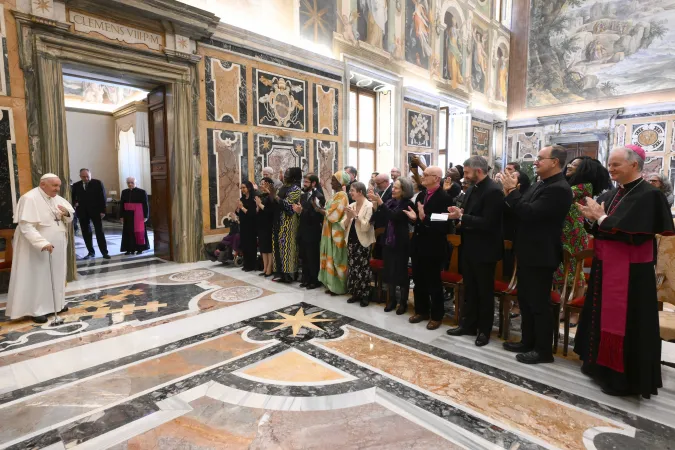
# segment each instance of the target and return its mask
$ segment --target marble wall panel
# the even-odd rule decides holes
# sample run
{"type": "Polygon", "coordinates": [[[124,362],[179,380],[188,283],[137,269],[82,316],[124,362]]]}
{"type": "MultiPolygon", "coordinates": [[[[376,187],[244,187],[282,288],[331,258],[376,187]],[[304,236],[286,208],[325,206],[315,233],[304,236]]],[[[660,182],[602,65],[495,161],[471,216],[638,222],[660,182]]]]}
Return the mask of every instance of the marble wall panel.
{"type": "Polygon", "coordinates": [[[208,152],[210,229],[224,228],[223,220],[228,214],[234,212],[240,197],[240,184],[248,179],[248,133],[226,131],[214,129],[207,129],[207,142],[208,152]]]}
{"type": "Polygon", "coordinates": [[[253,69],[253,80],[255,80],[253,88],[254,108],[254,113],[257,126],[307,131],[306,115],[307,103],[306,81],[256,69],[253,69]]]}
{"type": "Polygon", "coordinates": [[[228,61],[205,57],[206,111],[207,120],[238,124],[247,124],[247,97],[246,74],[246,66],[228,61]]]}
{"type": "Polygon", "coordinates": [[[315,143],[316,147],[315,149],[314,170],[317,176],[318,176],[326,198],[330,198],[333,194],[331,183],[332,175],[338,171],[337,142],[329,141],[316,140],[315,143]]]}
{"type": "Polygon", "coordinates": [[[255,134],[254,170],[256,183],[260,184],[262,176],[262,168],[268,166],[273,168],[275,173],[293,167],[300,167],[305,174],[309,171],[309,166],[307,154],[307,140],[290,137],[285,137],[267,134],[255,134]]]}
{"type": "Polygon", "coordinates": [[[338,136],[339,116],[339,89],[332,87],[324,86],[320,84],[314,84],[314,110],[313,108],[314,120],[313,131],[317,134],[326,134],[334,136],[338,136]]]}
{"type": "Polygon", "coordinates": [[[653,123],[635,124],[633,125],[631,131],[631,142],[632,144],[641,146],[646,152],[660,152],[664,151],[666,139],[666,122],[651,122],[653,123]]]}
{"type": "Polygon", "coordinates": [[[5,22],[4,8],[0,6],[0,42],[2,46],[2,55],[0,55],[0,95],[5,96],[10,96],[11,94],[10,90],[9,57],[7,38],[7,32],[5,22]]]}
{"type": "Polygon", "coordinates": [[[647,156],[644,165],[642,173],[643,177],[653,173],[663,174],[662,173],[664,169],[663,164],[663,157],[647,156]]]}
{"type": "Polygon", "coordinates": [[[519,134],[516,136],[515,151],[515,160],[534,159],[541,148],[541,140],[540,135],[536,132],[525,132],[519,134]]]}
{"type": "Polygon", "coordinates": [[[18,170],[17,158],[12,109],[8,108],[0,108],[0,229],[4,229],[13,228],[13,212],[19,197],[18,170]]]}

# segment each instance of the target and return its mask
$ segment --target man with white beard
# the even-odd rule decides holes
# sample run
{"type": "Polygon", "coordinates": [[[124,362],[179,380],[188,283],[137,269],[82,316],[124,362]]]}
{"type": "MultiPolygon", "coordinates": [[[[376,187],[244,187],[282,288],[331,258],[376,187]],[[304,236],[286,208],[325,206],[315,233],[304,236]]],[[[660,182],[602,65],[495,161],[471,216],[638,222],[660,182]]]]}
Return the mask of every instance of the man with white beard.
{"type": "Polygon", "coordinates": [[[65,199],[59,196],[61,182],[58,176],[50,173],[41,178],[40,185],[23,195],[18,202],[14,217],[14,221],[17,225],[13,242],[14,250],[6,311],[6,315],[12,319],[29,316],[37,323],[47,323],[47,315],[54,312],[55,304],[58,310],[64,310],[68,239],[67,230],[74,217],[74,209],[65,199]],[[50,267],[50,254],[53,261],[50,267]]]}

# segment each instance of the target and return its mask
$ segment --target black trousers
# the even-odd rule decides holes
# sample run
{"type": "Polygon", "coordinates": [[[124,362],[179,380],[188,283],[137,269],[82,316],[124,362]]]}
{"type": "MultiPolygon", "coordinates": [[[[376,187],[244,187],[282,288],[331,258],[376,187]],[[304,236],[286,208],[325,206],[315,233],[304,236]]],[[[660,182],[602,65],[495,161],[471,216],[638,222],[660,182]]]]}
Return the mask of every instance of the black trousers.
{"type": "Polygon", "coordinates": [[[107,255],[108,253],[107,245],[102,226],[102,219],[100,214],[96,214],[90,215],[85,212],[83,213],[78,213],[78,220],[82,231],[82,235],[89,253],[94,255],[95,251],[93,245],[91,223],[93,223],[99,249],[102,255],[107,255]]]}
{"type": "Polygon", "coordinates": [[[489,337],[492,330],[494,319],[494,278],[496,266],[496,262],[476,262],[465,258],[462,262],[462,271],[465,290],[465,300],[462,317],[462,326],[472,331],[483,333],[489,337]]]}
{"type": "Polygon", "coordinates": [[[318,276],[320,268],[320,234],[317,239],[311,240],[305,240],[301,239],[299,242],[299,248],[302,267],[302,283],[314,283],[318,284],[318,276]]]}
{"type": "Polygon", "coordinates": [[[444,314],[444,299],[441,278],[441,273],[443,262],[443,258],[438,258],[423,256],[413,256],[412,261],[414,288],[414,295],[415,313],[422,315],[430,315],[432,321],[442,321],[444,314]]]}
{"type": "Polygon", "coordinates": [[[528,348],[533,348],[544,357],[552,357],[553,334],[554,330],[552,314],[551,298],[552,280],[556,268],[536,267],[525,267],[521,266],[517,268],[518,284],[518,301],[521,313],[522,323],[522,341],[528,348]]]}

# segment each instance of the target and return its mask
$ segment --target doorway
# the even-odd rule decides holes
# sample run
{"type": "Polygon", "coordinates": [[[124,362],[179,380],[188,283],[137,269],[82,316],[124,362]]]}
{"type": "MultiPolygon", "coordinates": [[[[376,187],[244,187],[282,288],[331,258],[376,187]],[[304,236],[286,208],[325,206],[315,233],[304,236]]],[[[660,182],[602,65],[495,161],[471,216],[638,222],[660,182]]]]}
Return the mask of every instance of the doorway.
{"type": "Polygon", "coordinates": [[[563,147],[567,150],[567,160],[568,162],[578,157],[587,156],[594,159],[598,159],[599,149],[599,141],[589,141],[587,142],[559,143],[559,145],[563,147]]]}
{"type": "Polygon", "coordinates": [[[73,224],[75,256],[79,267],[91,265],[88,261],[109,257],[115,262],[144,258],[154,255],[168,259],[172,258],[170,238],[170,191],[168,187],[168,156],[166,150],[166,112],[164,106],[165,89],[163,85],[129,80],[110,74],[90,73],[85,70],[63,67],[63,81],[71,191],[77,219],[73,224]],[[96,217],[100,208],[102,217],[96,217]],[[98,186],[104,187],[99,193],[98,186]]]}

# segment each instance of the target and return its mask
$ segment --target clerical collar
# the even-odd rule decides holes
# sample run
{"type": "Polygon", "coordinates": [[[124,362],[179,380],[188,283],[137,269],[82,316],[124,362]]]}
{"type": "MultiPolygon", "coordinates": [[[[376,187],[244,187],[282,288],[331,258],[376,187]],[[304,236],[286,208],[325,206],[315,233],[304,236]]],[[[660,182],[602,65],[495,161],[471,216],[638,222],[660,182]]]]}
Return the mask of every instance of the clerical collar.
{"type": "Polygon", "coordinates": [[[475,182],[475,186],[478,186],[483,184],[489,177],[486,176],[484,179],[476,183],[475,182]]]}
{"type": "Polygon", "coordinates": [[[638,178],[631,182],[624,185],[619,185],[625,189],[630,189],[636,186],[643,180],[641,177],[638,177],[638,178]]]}

